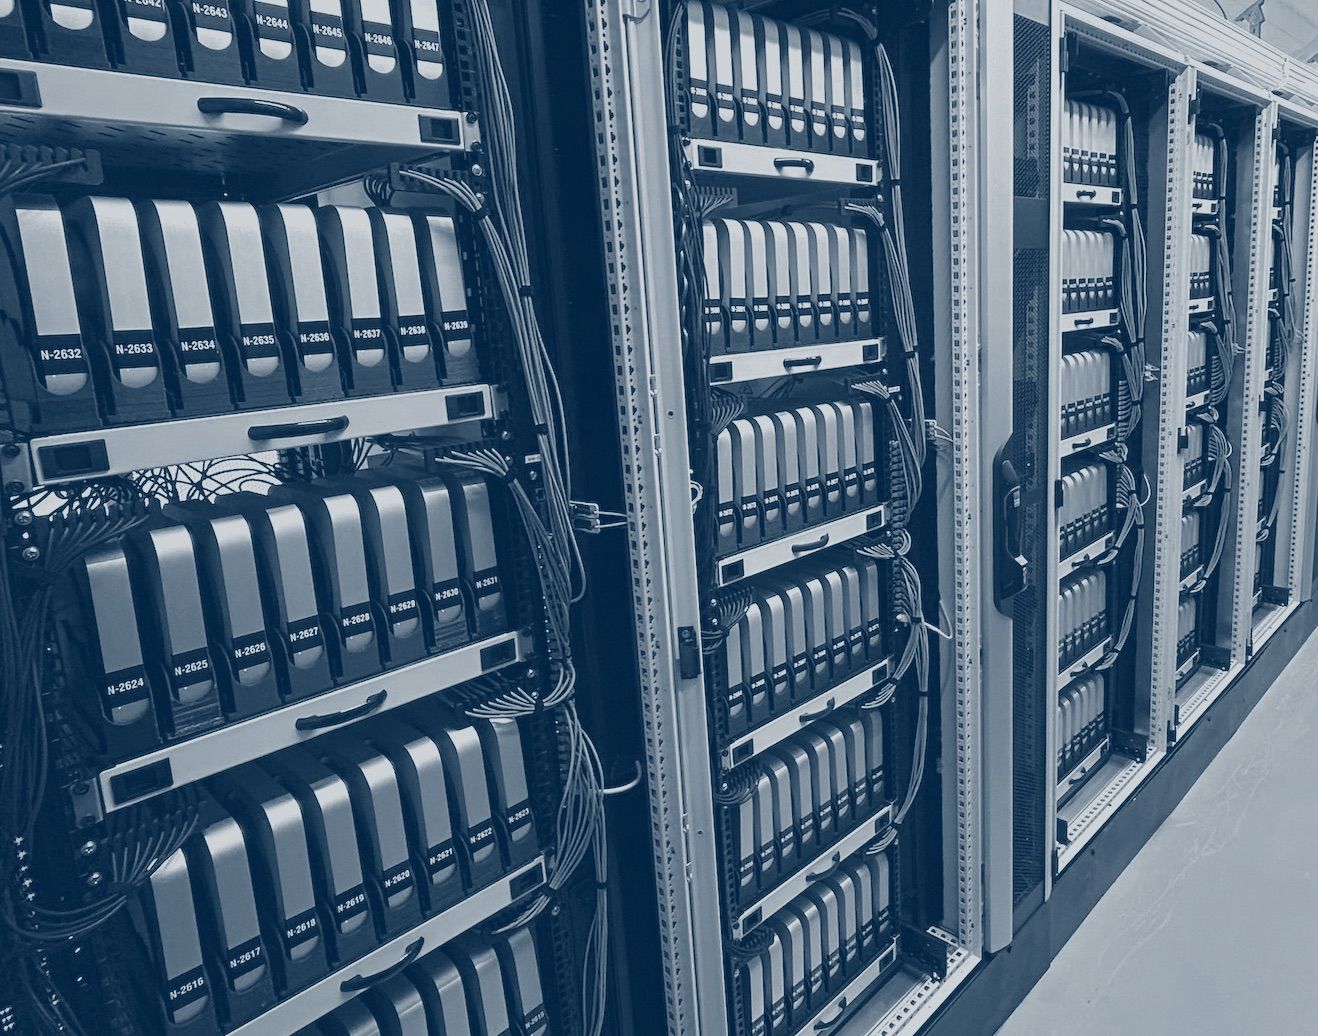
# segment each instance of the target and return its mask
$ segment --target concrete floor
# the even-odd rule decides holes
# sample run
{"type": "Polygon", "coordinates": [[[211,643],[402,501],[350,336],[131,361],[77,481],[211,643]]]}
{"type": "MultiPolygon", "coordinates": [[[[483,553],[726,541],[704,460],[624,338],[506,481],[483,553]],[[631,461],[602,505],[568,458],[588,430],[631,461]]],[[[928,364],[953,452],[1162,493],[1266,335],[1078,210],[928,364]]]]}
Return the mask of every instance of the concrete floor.
{"type": "Polygon", "coordinates": [[[999,1036],[1182,1036],[1289,1036],[1318,1033],[1318,734],[1318,636],[1312,636],[1208,769],[1090,914],[1031,993],[999,1031],[999,1036]]]}

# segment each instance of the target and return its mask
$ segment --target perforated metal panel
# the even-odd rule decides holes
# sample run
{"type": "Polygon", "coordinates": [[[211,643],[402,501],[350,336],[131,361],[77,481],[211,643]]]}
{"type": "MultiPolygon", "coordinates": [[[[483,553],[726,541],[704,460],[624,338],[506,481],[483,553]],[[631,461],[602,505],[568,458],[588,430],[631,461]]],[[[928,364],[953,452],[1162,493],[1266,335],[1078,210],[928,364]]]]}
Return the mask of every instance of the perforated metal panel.
{"type": "MultiPolygon", "coordinates": [[[[1038,579],[1013,601],[1013,650],[1014,656],[1013,891],[1017,905],[1043,884],[1050,847],[1045,819],[1051,787],[1047,769],[1046,652],[1046,635],[1042,580],[1038,579]]],[[[1022,542],[1031,552],[1030,569],[1037,574],[1045,572],[1047,543],[1046,472],[1042,462],[1047,455],[1047,360],[1049,340],[1049,259],[1047,245],[1017,246],[1013,258],[1014,283],[1013,438],[1007,452],[1023,481],[1022,542]]],[[[1015,66],[1015,192],[1019,212],[1022,201],[1040,203],[1045,214],[1049,195],[1052,34],[1049,26],[1017,15],[1014,28],[1015,66]]]]}

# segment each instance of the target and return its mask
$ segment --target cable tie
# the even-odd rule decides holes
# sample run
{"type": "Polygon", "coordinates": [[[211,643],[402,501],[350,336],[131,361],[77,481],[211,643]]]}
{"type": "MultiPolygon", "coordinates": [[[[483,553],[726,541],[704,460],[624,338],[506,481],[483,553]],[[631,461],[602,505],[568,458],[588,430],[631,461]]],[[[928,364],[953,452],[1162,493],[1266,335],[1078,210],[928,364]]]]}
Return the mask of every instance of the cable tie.
{"type": "Polygon", "coordinates": [[[530,301],[533,297],[533,288],[528,284],[522,284],[518,286],[518,292],[519,296],[530,301]]]}

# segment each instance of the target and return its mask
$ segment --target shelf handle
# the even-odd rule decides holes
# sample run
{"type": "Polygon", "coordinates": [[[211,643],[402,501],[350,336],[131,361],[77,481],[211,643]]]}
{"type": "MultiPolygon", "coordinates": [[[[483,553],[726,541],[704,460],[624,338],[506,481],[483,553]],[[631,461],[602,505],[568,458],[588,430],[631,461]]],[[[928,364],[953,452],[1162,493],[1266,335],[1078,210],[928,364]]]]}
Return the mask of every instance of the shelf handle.
{"type": "Polygon", "coordinates": [[[801,169],[808,175],[813,174],[815,167],[815,163],[812,159],[804,157],[780,157],[774,158],[774,166],[779,172],[789,169],[801,169]]]}
{"type": "Polygon", "coordinates": [[[425,942],[424,937],[419,937],[405,949],[403,957],[394,964],[372,975],[357,975],[343,981],[340,988],[343,993],[355,993],[386,981],[406,969],[420,954],[425,942]]]}
{"type": "Polygon", "coordinates": [[[247,434],[250,440],[257,442],[264,442],[313,435],[324,435],[341,433],[349,427],[349,419],[346,414],[317,420],[295,421],[265,425],[254,425],[249,427],[247,434]]]}
{"type": "Polygon", "coordinates": [[[1085,189],[1083,190],[1077,190],[1076,195],[1077,199],[1095,199],[1097,194],[1096,190],[1090,189],[1085,189]]]}
{"type": "Polygon", "coordinates": [[[809,883],[824,880],[829,877],[837,870],[841,863],[841,855],[840,851],[835,851],[830,858],[829,866],[822,871],[806,873],[806,879],[809,883]]]}
{"type": "Polygon", "coordinates": [[[304,716],[296,720],[295,727],[298,731],[320,730],[361,718],[374,712],[383,704],[387,696],[387,691],[382,689],[366,698],[360,705],[334,713],[304,716]]]}
{"type": "Polygon", "coordinates": [[[845,1014],[848,1002],[845,996],[839,1001],[837,1014],[831,1019],[821,1019],[815,1022],[814,1029],[817,1032],[821,1032],[831,1029],[839,1023],[845,1014]]]}
{"type": "Polygon", "coordinates": [[[204,97],[197,100],[198,111],[207,115],[246,114],[272,117],[296,125],[305,125],[308,121],[309,117],[306,111],[291,104],[268,99],[227,97],[204,97]]]}
{"type": "Polygon", "coordinates": [[[1076,328],[1092,326],[1095,322],[1095,319],[1091,317],[1079,318],[1074,321],[1076,328]]]}
{"type": "Polygon", "coordinates": [[[791,545],[791,550],[794,555],[799,556],[822,549],[828,545],[830,541],[830,534],[824,533],[817,540],[807,543],[800,543],[791,545]]]}
{"type": "Polygon", "coordinates": [[[820,710],[813,712],[802,713],[799,718],[799,722],[804,726],[818,719],[830,715],[835,709],[835,699],[830,698],[820,710]]]}
{"type": "Polygon", "coordinates": [[[820,366],[822,362],[822,356],[818,355],[784,360],[783,365],[784,369],[789,370],[805,367],[810,367],[812,368],[820,366]]]}

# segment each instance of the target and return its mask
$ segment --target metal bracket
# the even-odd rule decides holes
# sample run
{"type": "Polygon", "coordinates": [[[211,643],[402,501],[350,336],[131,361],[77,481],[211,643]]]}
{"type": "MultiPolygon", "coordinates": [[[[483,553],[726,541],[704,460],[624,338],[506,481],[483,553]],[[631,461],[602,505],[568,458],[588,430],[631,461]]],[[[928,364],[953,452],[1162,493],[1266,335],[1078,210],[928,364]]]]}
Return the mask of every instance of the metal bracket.
{"type": "Polygon", "coordinates": [[[678,655],[679,673],[682,679],[695,679],[701,675],[701,654],[699,642],[695,628],[690,626],[683,626],[678,628],[678,641],[679,651],[678,655]]]}
{"type": "Polygon", "coordinates": [[[914,959],[940,981],[947,976],[949,958],[956,948],[945,941],[917,927],[903,923],[899,930],[901,952],[914,959]]]}

